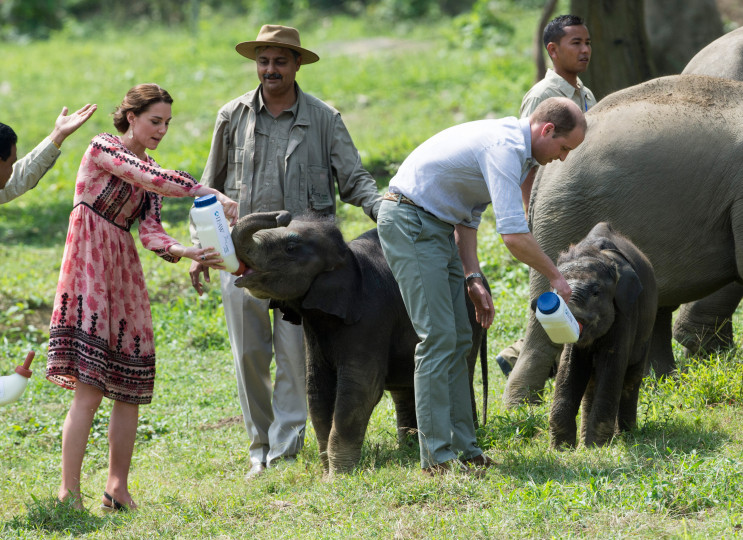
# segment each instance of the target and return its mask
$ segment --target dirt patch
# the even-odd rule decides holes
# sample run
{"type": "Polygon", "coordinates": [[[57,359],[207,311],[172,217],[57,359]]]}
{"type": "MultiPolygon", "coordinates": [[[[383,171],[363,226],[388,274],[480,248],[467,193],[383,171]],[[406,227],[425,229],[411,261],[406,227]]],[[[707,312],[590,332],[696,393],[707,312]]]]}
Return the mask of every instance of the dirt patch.
{"type": "Polygon", "coordinates": [[[346,56],[354,55],[361,56],[365,56],[382,51],[391,51],[396,49],[402,51],[408,51],[423,50],[430,47],[429,41],[419,41],[388,37],[374,37],[350,41],[339,41],[326,43],[319,47],[318,53],[321,57],[346,56]]]}
{"type": "MultiPolygon", "coordinates": [[[[52,306],[46,305],[27,310],[20,319],[11,321],[5,320],[5,324],[0,323],[0,333],[4,334],[12,330],[16,331],[26,329],[32,326],[39,330],[47,333],[51,319],[52,311],[52,306]]],[[[0,311],[5,312],[11,307],[0,302],[0,311]]]]}
{"type": "Polygon", "coordinates": [[[592,111],[604,111],[617,107],[625,105],[630,102],[644,101],[656,105],[669,105],[673,104],[680,107],[688,107],[694,109],[702,109],[714,107],[727,106],[738,101],[742,87],[740,82],[699,75],[684,75],[680,77],[666,77],[652,80],[614,93],[600,101],[592,111]]]}
{"type": "Polygon", "coordinates": [[[221,419],[214,423],[208,424],[202,424],[197,428],[202,431],[220,429],[243,423],[243,418],[242,414],[237,416],[229,417],[221,419]]]}

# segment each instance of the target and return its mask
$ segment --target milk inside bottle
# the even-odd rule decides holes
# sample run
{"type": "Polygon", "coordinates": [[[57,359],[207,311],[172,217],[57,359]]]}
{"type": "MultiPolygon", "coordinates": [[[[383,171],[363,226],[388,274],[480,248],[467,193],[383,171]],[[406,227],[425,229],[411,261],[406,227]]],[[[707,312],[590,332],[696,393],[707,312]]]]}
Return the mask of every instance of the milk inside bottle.
{"type": "Polygon", "coordinates": [[[25,390],[32,373],[29,367],[34,357],[34,352],[30,350],[23,365],[20,365],[15,368],[15,373],[7,376],[0,377],[0,405],[11,403],[19,399],[25,390]]]}
{"type": "Polygon", "coordinates": [[[237,271],[240,265],[237,258],[228,223],[222,205],[213,193],[196,199],[190,213],[196,228],[198,238],[202,248],[212,247],[221,254],[226,270],[231,273],[237,271]]]}
{"type": "Polygon", "coordinates": [[[538,297],[536,308],[536,316],[542,326],[546,332],[551,341],[557,344],[574,343],[578,340],[581,330],[580,325],[572,314],[567,305],[562,298],[554,292],[546,292],[538,297]]]}

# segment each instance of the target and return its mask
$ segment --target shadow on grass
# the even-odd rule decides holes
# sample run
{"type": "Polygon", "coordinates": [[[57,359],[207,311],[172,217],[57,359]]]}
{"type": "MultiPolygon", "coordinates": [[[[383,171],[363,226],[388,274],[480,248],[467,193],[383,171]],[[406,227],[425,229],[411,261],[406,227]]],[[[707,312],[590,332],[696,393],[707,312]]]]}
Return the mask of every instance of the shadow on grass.
{"type": "Polygon", "coordinates": [[[48,533],[59,533],[67,535],[83,535],[118,523],[122,519],[118,516],[97,516],[86,510],[80,510],[73,507],[69,502],[61,503],[53,496],[42,498],[32,497],[32,502],[26,503],[27,511],[25,515],[17,516],[5,523],[0,530],[17,530],[40,531],[48,533]]]}
{"type": "Polygon", "coordinates": [[[722,446],[731,441],[731,437],[723,431],[702,428],[693,421],[680,418],[675,418],[667,421],[649,421],[637,430],[628,435],[627,443],[634,442],[630,450],[639,457],[652,457],[656,459],[694,452],[699,456],[703,456],[715,453],[722,446]]]}
{"type": "MultiPolygon", "coordinates": [[[[504,453],[503,472],[521,480],[540,484],[552,482],[557,478],[569,482],[583,482],[596,477],[601,477],[609,480],[625,476],[633,476],[633,470],[639,478],[647,474],[647,468],[665,467],[668,463],[683,462],[687,456],[694,456],[698,459],[716,455],[720,448],[732,440],[727,434],[714,430],[701,428],[692,421],[677,418],[668,423],[652,422],[634,431],[620,435],[611,444],[624,446],[623,452],[627,454],[626,464],[618,466],[615,457],[605,459],[602,455],[588,456],[594,450],[579,446],[578,450],[566,449],[559,451],[550,450],[533,454],[533,448],[523,451],[508,451],[504,453]],[[563,458],[571,452],[580,452],[587,458],[574,462],[563,458]]],[[[529,446],[541,444],[533,441],[529,446]]]]}
{"type": "Polygon", "coordinates": [[[394,464],[413,467],[419,467],[419,448],[416,434],[409,435],[403,444],[398,443],[396,432],[385,431],[375,434],[371,438],[368,430],[362,446],[358,469],[377,469],[394,464]]]}

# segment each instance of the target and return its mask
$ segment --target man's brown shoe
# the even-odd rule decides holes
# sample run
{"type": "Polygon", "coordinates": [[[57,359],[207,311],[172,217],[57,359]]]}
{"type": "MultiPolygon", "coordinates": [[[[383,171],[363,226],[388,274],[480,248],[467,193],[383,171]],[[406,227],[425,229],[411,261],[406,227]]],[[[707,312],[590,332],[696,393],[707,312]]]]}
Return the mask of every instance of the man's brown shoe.
{"type": "Polygon", "coordinates": [[[432,465],[431,466],[422,468],[422,473],[426,475],[431,477],[438,476],[451,472],[452,461],[449,461],[444,462],[432,465]]]}
{"type": "Polygon", "coordinates": [[[483,476],[486,472],[480,467],[475,467],[460,460],[451,460],[445,462],[439,463],[422,469],[423,474],[431,477],[440,476],[449,473],[459,473],[476,477],[478,478],[483,476]]]}
{"type": "Polygon", "coordinates": [[[481,454],[471,458],[464,460],[460,460],[463,464],[471,468],[479,469],[483,469],[488,468],[495,465],[495,462],[490,458],[484,454],[481,454]]]}

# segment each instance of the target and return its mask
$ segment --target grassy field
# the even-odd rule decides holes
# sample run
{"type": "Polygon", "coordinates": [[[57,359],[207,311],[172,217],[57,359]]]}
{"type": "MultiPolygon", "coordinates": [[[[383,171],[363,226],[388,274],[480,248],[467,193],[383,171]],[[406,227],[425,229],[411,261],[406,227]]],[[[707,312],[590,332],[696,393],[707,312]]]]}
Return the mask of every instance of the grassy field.
{"type": "MultiPolygon", "coordinates": [[[[139,27],[117,30],[70,28],[47,43],[3,44],[4,63],[0,83],[1,117],[19,133],[19,156],[49,132],[60,109],[95,101],[100,111],[64,144],[61,159],[36,190],[0,209],[0,374],[9,374],[29,349],[38,351],[30,386],[21,400],[0,410],[0,538],[407,538],[730,538],[740,535],[743,524],[743,422],[741,416],[743,357],[739,352],[703,360],[676,355],[683,368],[681,376],[663,381],[647,380],[641,394],[638,430],[615,440],[609,448],[558,452],[548,449],[547,405],[505,411],[499,401],[505,381],[493,358],[498,350],[521,334],[527,317],[527,272],[504,249],[488,216],[479,235],[480,257],[491,282],[498,315],[490,333],[489,422],[478,431],[479,443],[498,464],[482,480],[457,475],[428,480],[420,474],[416,448],[397,448],[393,406],[386,396],[375,410],[357,473],[324,481],[311,424],[299,462],[246,482],[248,440],[241,420],[218,288],[199,298],[189,285],[186,264],[165,265],[152,253],[141,252],[151,298],[158,351],[158,375],[153,405],[143,407],[129,486],[142,510],[133,515],[106,516],[97,509],[105,480],[108,448],[106,434],[110,403],[105,402],[94,424],[83,472],[85,513],[53,505],[59,479],[61,428],[72,394],[43,380],[49,321],[79,159],[92,135],[112,130],[110,114],[132,84],[157,81],[175,97],[172,129],[154,156],[162,165],[200,174],[208,153],[213,122],[220,105],[257,85],[253,64],[234,53],[233,45],[256,35],[259,22],[204,17],[195,36],[184,30],[139,27]]],[[[538,12],[516,11],[507,15],[516,30],[509,46],[469,50],[450,44],[450,20],[405,25],[337,17],[302,22],[302,44],[320,53],[320,63],[302,68],[297,79],[305,90],[330,102],[340,109],[366,164],[374,173],[382,190],[397,165],[416,144],[449,125],[478,118],[516,114],[522,96],[532,83],[531,36],[538,12]]],[[[168,232],[186,241],[189,201],[171,200],[165,202],[164,219],[168,232]]],[[[340,224],[348,240],[373,225],[359,209],[340,207],[340,224]]]]}

